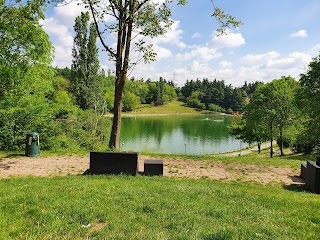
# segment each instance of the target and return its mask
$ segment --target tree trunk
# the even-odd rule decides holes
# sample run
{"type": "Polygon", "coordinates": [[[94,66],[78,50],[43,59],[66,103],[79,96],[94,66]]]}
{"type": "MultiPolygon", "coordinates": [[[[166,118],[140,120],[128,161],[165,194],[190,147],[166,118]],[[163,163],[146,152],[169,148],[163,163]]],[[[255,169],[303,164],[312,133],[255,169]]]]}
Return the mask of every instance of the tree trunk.
{"type": "Polygon", "coordinates": [[[129,7],[129,18],[127,17],[127,13],[124,11],[120,13],[119,18],[119,26],[118,37],[117,48],[116,79],[115,88],[114,109],[114,113],[112,129],[109,144],[110,149],[120,149],[120,133],[121,123],[122,101],[122,96],[124,84],[127,76],[128,67],[129,61],[130,47],[131,43],[134,14],[134,1],[130,0],[129,7]],[[126,22],[126,19],[129,19],[128,22],[126,22]]]}
{"type": "Polygon", "coordinates": [[[261,144],[258,140],[257,144],[258,142],[258,152],[260,155],[261,151],[261,144]]]}
{"type": "Polygon", "coordinates": [[[119,149],[120,147],[120,133],[121,123],[122,103],[122,97],[123,83],[122,85],[120,81],[115,87],[114,109],[114,113],[113,120],[112,129],[109,143],[109,147],[112,149],[119,149]]]}
{"type": "Polygon", "coordinates": [[[280,145],[280,155],[283,156],[284,155],[283,150],[283,129],[282,131],[283,127],[281,125],[280,127],[280,142],[281,140],[280,145]]]}
{"type": "Polygon", "coordinates": [[[271,139],[270,153],[270,157],[273,158],[273,127],[271,122],[270,127],[271,138],[270,141],[271,139]]]}

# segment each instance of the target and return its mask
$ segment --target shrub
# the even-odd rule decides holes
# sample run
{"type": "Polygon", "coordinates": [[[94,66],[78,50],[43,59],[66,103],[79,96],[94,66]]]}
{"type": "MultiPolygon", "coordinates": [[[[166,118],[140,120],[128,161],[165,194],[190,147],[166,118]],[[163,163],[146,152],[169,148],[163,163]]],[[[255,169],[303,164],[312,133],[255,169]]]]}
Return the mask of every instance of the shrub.
{"type": "Polygon", "coordinates": [[[209,104],[208,108],[209,108],[210,111],[217,112],[222,112],[222,108],[219,106],[215,104],[209,104]]]}

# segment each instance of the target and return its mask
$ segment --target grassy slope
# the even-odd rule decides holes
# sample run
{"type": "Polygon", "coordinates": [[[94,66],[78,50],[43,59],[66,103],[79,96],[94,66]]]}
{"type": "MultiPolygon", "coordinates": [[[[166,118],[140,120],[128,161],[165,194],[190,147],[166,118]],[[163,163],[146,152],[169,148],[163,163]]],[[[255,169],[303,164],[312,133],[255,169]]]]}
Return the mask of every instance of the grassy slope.
{"type": "Polygon", "coordinates": [[[315,239],[319,238],[320,214],[320,195],[316,195],[305,192],[289,191],[280,186],[263,186],[258,184],[233,182],[229,183],[202,179],[198,180],[178,179],[162,177],[92,176],[70,176],[51,178],[32,178],[0,179],[0,239],[150,239],[315,239]]]}
{"type": "Polygon", "coordinates": [[[195,109],[188,107],[184,106],[184,103],[176,100],[173,100],[173,101],[169,103],[162,106],[154,106],[143,104],[139,106],[141,107],[134,111],[126,113],[123,113],[123,116],[128,115],[134,115],[163,114],[200,114],[201,112],[195,110],[195,109]]]}

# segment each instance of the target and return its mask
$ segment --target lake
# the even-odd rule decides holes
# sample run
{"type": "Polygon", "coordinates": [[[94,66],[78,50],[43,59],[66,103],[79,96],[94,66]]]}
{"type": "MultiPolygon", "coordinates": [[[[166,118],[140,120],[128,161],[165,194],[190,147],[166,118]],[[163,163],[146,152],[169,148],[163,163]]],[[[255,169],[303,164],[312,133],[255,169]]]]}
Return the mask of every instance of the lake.
{"type": "Polygon", "coordinates": [[[241,145],[243,149],[249,145],[242,143],[233,136],[230,135],[227,126],[232,124],[232,117],[228,116],[204,115],[189,116],[150,116],[128,117],[123,117],[121,127],[121,137],[120,144],[122,150],[127,151],[148,152],[174,154],[214,154],[239,150],[241,145]]]}

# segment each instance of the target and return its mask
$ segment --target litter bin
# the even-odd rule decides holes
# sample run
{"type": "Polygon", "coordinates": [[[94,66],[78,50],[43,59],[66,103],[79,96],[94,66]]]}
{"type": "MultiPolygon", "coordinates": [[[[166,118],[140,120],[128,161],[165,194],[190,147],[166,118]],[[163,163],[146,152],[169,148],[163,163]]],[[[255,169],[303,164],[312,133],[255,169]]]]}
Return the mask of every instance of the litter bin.
{"type": "Polygon", "coordinates": [[[26,139],[25,155],[29,157],[35,157],[40,156],[39,136],[38,133],[34,132],[33,132],[27,134],[26,139]]]}

